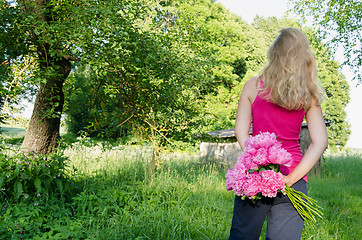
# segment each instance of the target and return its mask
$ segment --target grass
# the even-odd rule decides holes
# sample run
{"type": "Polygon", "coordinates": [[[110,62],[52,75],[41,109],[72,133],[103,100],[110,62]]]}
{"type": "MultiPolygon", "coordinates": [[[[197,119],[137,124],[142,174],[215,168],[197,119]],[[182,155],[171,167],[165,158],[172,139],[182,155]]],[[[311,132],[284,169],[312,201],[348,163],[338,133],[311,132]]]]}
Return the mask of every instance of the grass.
{"type": "Polygon", "coordinates": [[[310,239],[362,239],[362,233],[361,231],[362,227],[361,215],[362,211],[362,181],[361,166],[362,160],[360,154],[344,155],[327,157],[326,161],[327,167],[323,169],[323,176],[321,179],[311,178],[309,184],[309,189],[310,195],[317,199],[323,208],[324,216],[323,220],[317,222],[314,229],[307,228],[304,235],[307,236],[314,236],[310,239]]]}
{"type": "MultiPolygon", "coordinates": [[[[119,146],[113,147],[100,142],[94,143],[89,139],[83,139],[65,148],[64,155],[69,156],[68,173],[72,180],[73,191],[68,196],[40,199],[36,202],[26,201],[14,204],[0,204],[0,239],[200,239],[227,239],[231,223],[234,195],[225,190],[225,174],[227,170],[215,164],[199,165],[197,156],[185,153],[169,153],[161,156],[162,164],[150,177],[149,169],[152,152],[147,146],[119,146]]],[[[322,164],[322,178],[309,178],[309,192],[311,197],[315,198],[323,209],[324,217],[316,222],[314,228],[306,225],[301,239],[362,239],[361,228],[361,163],[361,154],[326,156],[326,165],[322,164]]]]}
{"type": "Polygon", "coordinates": [[[26,132],[24,128],[17,127],[1,126],[1,129],[3,137],[9,138],[13,138],[24,137],[26,132]]]}

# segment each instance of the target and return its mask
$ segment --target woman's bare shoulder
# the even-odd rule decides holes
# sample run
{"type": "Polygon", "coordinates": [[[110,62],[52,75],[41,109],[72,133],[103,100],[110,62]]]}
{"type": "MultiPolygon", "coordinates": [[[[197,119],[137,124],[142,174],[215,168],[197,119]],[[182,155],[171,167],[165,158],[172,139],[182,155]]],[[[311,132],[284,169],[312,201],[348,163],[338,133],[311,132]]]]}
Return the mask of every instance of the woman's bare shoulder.
{"type": "Polygon", "coordinates": [[[260,82],[260,81],[259,77],[253,77],[245,82],[243,90],[247,95],[252,96],[256,96],[257,93],[259,88],[260,82]]]}
{"type": "Polygon", "coordinates": [[[256,77],[253,77],[246,81],[244,87],[253,89],[254,87],[254,89],[258,89],[260,84],[260,78],[258,76],[254,76],[256,77]]]}

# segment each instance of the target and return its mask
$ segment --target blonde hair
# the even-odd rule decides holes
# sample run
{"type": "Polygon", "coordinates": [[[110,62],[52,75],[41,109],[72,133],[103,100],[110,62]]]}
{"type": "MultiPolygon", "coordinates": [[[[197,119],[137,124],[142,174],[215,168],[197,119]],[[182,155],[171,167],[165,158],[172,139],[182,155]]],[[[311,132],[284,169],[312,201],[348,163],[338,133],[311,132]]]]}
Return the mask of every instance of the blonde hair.
{"type": "Polygon", "coordinates": [[[309,41],[303,33],[297,29],[293,28],[288,28],[280,30],[280,35],[276,38],[275,42],[271,45],[268,51],[268,62],[262,72],[262,78],[264,83],[261,89],[261,97],[289,110],[298,110],[303,108],[308,110],[313,98],[319,105],[323,99],[323,90],[320,88],[317,77],[317,71],[315,58],[309,47],[309,41]]]}

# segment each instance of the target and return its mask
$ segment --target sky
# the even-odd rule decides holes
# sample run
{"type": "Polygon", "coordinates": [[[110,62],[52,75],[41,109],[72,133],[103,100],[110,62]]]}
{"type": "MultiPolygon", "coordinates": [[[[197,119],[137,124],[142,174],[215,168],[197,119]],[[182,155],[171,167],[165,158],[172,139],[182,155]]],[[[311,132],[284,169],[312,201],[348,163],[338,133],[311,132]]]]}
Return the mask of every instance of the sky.
{"type": "MultiPolygon", "coordinates": [[[[216,2],[224,5],[228,9],[239,16],[245,21],[251,24],[256,15],[264,17],[270,17],[274,16],[278,18],[278,19],[283,17],[288,9],[288,4],[289,0],[257,0],[252,1],[248,0],[217,0],[216,2]]],[[[356,81],[351,81],[354,75],[344,68],[342,72],[344,74],[350,86],[350,95],[351,99],[346,109],[347,113],[347,120],[351,126],[351,134],[347,143],[347,147],[356,148],[362,148],[362,110],[361,106],[362,102],[362,84],[356,87],[356,81]]],[[[340,56],[336,56],[336,60],[342,63],[342,59],[339,60],[340,56]]]]}

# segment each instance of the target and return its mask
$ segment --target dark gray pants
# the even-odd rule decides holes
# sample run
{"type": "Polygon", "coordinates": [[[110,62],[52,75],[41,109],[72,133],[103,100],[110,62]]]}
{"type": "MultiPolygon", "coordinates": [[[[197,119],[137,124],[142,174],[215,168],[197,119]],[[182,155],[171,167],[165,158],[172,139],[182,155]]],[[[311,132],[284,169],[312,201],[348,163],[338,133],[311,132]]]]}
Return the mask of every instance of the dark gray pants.
{"type": "MultiPolygon", "coordinates": [[[[265,218],[267,218],[267,225],[266,240],[296,240],[301,239],[304,221],[303,220],[293,206],[287,196],[285,196],[279,193],[276,198],[264,198],[258,201],[254,204],[250,199],[241,200],[241,197],[235,196],[232,224],[230,232],[229,240],[258,240],[262,229],[265,218]]],[[[307,185],[305,180],[301,179],[291,187],[306,194],[307,194],[307,185]]]]}

